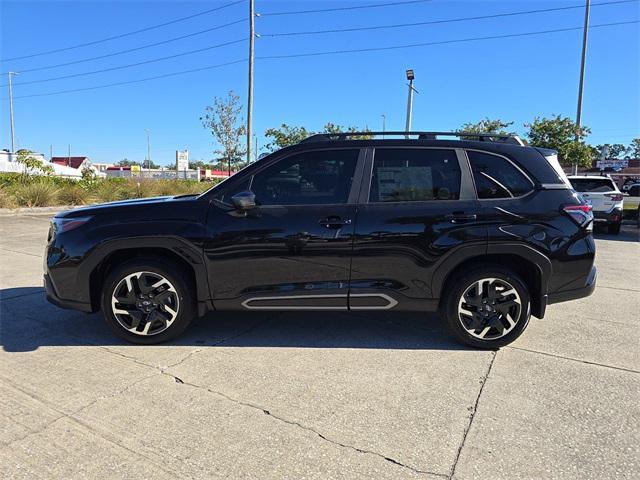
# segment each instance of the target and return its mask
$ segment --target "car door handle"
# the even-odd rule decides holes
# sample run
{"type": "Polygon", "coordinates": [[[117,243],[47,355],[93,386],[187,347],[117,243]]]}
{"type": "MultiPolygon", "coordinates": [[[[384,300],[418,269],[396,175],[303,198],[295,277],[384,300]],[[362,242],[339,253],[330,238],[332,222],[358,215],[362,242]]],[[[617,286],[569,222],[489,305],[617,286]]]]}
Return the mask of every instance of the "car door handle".
{"type": "Polygon", "coordinates": [[[319,220],[319,224],[329,229],[338,229],[345,225],[351,225],[351,219],[347,219],[343,220],[338,216],[329,216],[329,217],[319,220]]]}
{"type": "Polygon", "coordinates": [[[445,219],[449,220],[453,223],[461,223],[469,221],[477,220],[477,216],[474,214],[465,214],[461,212],[455,212],[453,213],[445,216],[445,219]]]}

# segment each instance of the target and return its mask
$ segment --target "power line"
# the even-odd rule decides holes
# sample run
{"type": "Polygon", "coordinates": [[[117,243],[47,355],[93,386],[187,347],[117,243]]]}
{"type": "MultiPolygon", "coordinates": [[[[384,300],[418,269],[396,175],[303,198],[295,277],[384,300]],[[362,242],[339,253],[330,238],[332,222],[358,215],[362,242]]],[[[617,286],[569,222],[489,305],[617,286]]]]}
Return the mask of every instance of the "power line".
{"type": "Polygon", "coordinates": [[[40,52],[32,54],[8,58],[0,60],[2,62],[18,60],[56,53],[93,45],[121,38],[163,27],[187,20],[227,8],[243,2],[246,0],[236,0],[236,1],[214,8],[190,15],[159,24],[154,25],[140,29],[108,37],[101,39],[57,49],[40,52]]]}
{"type": "Polygon", "coordinates": [[[18,83],[13,85],[22,85],[42,83],[47,82],[101,73],[129,68],[148,64],[189,55],[236,44],[246,41],[247,37],[240,39],[198,49],[167,56],[157,58],[103,69],[86,72],[77,73],[55,77],[18,83]]]}
{"type": "Polygon", "coordinates": [[[393,6],[411,4],[424,3],[432,0],[408,0],[406,1],[401,1],[377,4],[372,4],[356,6],[340,7],[324,9],[293,11],[258,13],[258,16],[271,16],[294,15],[298,14],[321,13],[339,11],[343,11],[375,8],[393,6]]]}
{"type": "MultiPolygon", "coordinates": [[[[487,19],[542,13],[584,8],[584,5],[570,6],[522,11],[478,16],[449,19],[426,21],[410,23],[384,25],[335,29],[330,29],[311,31],[285,32],[270,34],[260,34],[261,37],[277,37],[292,36],[339,33],[374,30],[409,27],[439,24],[487,19]]],[[[638,0],[617,0],[615,1],[603,2],[591,5],[593,7],[638,2],[638,0]]]]}
{"type": "MultiPolygon", "coordinates": [[[[477,41],[530,36],[579,30],[583,30],[584,27],[570,27],[572,28],[555,29],[540,31],[511,34],[469,38],[432,42],[426,42],[383,47],[376,47],[356,49],[350,49],[294,54],[273,55],[257,57],[259,59],[272,59],[304,57],[351,53],[378,51],[399,49],[449,44],[477,41]]],[[[596,28],[620,25],[640,23],[640,20],[617,22],[596,25],[592,25],[588,28],[596,28]]]]}
{"type": "Polygon", "coordinates": [[[27,69],[20,69],[20,73],[24,73],[38,71],[72,65],[110,57],[141,50],[165,44],[206,33],[234,25],[240,23],[245,22],[247,18],[243,18],[234,21],[199,31],[184,35],[161,41],[141,46],[102,55],[73,61],[69,62],[27,69]]]}
{"type": "MultiPolygon", "coordinates": [[[[362,49],[340,50],[284,55],[261,56],[255,58],[260,60],[290,58],[313,56],[352,53],[362,53],[374,51],[408,48],[446,44],[463,43],[467,42],[530,36],[579,30],[583,30],[583,27],[573,27],[569,28],[511,34],[483,37],[478,37],[434,42],[430,42],[383,47],[375,47],[362,49]]],[[[244,62],[248,59],[242,59],[226,63],[170,73],[136,80],[112,83],[91,87],[36,94],[23,95],[14,97],[14,99],[47,96],[78,92],[99,89],[114,86],[138,83],[146,81],[191,73],[244,62]]],[[[589,29],[640,23],[640,20],[591,25],[589,29]]]]}
{"type": "Polygon", "coordinates": [[[213,69],[245,62],[248,60],[246,58],[204,67],[159,75],[135,80],[112,83],[90,87],[65,90],[53,92],[34,94],[20,96],[14,97],[15,99],[58,95],[68,93],[72,93],[100,89],[115,86],[139,83],[152,80],[164,78],[213,69]]]}

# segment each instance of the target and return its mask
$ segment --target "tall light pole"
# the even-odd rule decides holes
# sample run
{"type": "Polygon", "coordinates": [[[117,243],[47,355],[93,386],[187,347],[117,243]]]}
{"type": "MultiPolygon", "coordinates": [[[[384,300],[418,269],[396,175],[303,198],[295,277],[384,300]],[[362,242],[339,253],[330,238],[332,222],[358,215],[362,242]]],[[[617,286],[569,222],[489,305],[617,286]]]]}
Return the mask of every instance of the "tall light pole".
{"type": "Polygon", "coordinates": [[[149,129],[145,129],[145,130],[147,137],[147,167],[149,171],[151,163],[150,148],[150,131],[149,129]]]}
{"type": "Polygon", "coordinates": [[[386,114],[383,114],[381,115],[382,119],[382,124],[383,140],[384,138],[384,134],[386,130],[386,114]]]}
{"type": "Polygon", "coordinates": [[[15,145],[14,122],[13,100],[12,83],[12,77],[18,73],[10,71],[8,74],[9,101],[10,111],[10,119],[11,141],[11,154],[15,153],[15,145]]]}
{"type": "Polygon", "coordinates": [[[253,100],[253,88],[254,66],[254,39],[255,41],[254,22],[255,17],[254,10],[254,0],[249,0],[249,30],[249,60],[248,83],[247,110],[247,158],[247,164],[251,163],[253,134],[252,130],[253,100]]]}
{"type": "MultiPolygon", "coordinates": [[[[411,132],[412,118],[413,98],[413,94],[415,90],[413,87],[414,73],[413,69],[407,69],[406,74],[407,80],[409,81],[408,86],[408,97],[407,106],[406,123],[405,132],[411,132]]],[[[408,138],[408,135],[405,136],[408,138]]]]}
{"type": "MultiPolygon", "coordinates": [[[[585,14],[583,34],[583,38],[581,62],[577,108],[576,121],[576,135],[575,140],[579,142],[581,131],[581,127],[582,107],[583,97],[584,81],[586,60],[588,39],[588,35],[590,11],[590,0],[586,0],[585,9],[585,14]]],[[[573,173],[577,175],[577,164],[574,164],[573,173]]]]}

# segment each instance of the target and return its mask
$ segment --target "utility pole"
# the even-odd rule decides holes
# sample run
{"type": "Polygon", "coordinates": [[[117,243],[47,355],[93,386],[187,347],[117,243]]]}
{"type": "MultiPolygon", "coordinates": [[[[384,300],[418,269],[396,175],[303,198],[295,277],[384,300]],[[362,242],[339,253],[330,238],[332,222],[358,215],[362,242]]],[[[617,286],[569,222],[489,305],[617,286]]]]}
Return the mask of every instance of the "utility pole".
{"type": "MultiPolygon", "coordinates": [[[[576,121],[576,134],[575,141],[579,141],[580,137],[582,109],[584,82],[586,60],[588,39],[588,35],[590,12],[590,0],[586,0],[585,9],[585,14],[583,34],[583,38],[581,62],[580,73],[578,97],[576,121]]],[[[573,170],[574,175],[577,174],[577,164],[574,163],[573,170]]]]}
{"type": "Polygon", "coordinates": [[[384,134],[386,130],[386,114],[383,114],[381,115],[382,119],[382,130],[383,134],[382,138],[384,139],[385,138],[384,134]]]}
{"type": "Polygon", "coordinates": [[[14,154],[15,152],[15,145],[14,122],[13,100],[12,83],[12,77],[18,73],[10,71],[8,74],[9,99],[10,113],[10,118],[11,140],[11,153],[14,154]]]}
{"type": "MultiPolygon", "coordinates": [[[[407,69],[406,74],[407,80],[409,81],[408,86],[408,97],[407,106],[406,123],[405,132],[411,132],[412,119],[413,97],[414,90],[416,91],[413,86],[414,74],[413,69],[407,69]]],[[[408,139],[408,134],[404,136],[408,139]]]]}
{"type": "Polygon", "coordinates": [[[50,145],[50,161],[52,160],[53,156],[53,147],[54,146],[50,145]]]}
{"type": "Polygon", "coordinates": [[[69,143],[68,148],[68,155],[67,166],[70,166],[71,150],[71,146],[69,143]]]}
{"type": "Polygon", "coordinates": [[[151,163],[150,148],[150,131],[149,129],[145,129],[145,130],[147,137],[147,167],[149,171],[151,163]]]}
{"type": "Polygon", "coordinates": [[[252,135],[253,93],[254,67],[254,52],[255,28],[254,21],[255,17],[254,10],[254,0],[249,0],[249,30],[249,63],[248,82],[247,115],[247,164],[249,164],[251,160],[252,144],[252,135]]]}
{"type": "Polygon", "coordinates": [[[254,158],[254,162],[257,161],[258,157],[258,139],[256,135],[255,137],[255,141],[254,158]]]}

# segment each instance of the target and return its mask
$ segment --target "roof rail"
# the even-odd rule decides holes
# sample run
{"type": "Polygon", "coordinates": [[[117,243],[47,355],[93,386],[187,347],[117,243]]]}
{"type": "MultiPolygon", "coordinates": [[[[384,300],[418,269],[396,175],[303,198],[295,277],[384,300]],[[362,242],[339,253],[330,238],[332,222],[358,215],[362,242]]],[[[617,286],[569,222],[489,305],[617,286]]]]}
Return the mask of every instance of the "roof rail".
{"type": "Polygon", "coordinates": [[[436,140],[443,136],[456,137],[460,139],[469,139],[478,141],[511,143],[523,146],[524,142],[516,135],[507,135],[491,133],[457,132],[453,132],[401,131],[388,131],[384,132],[376,131],[365,131],[361,132],[343,132],[314,134],[301,141],[300,143],[307,143],[338,140],[340,141],[355,137],[381,137],[404,136],[405,138],[414,137],[420,140],[436,140]]]}

